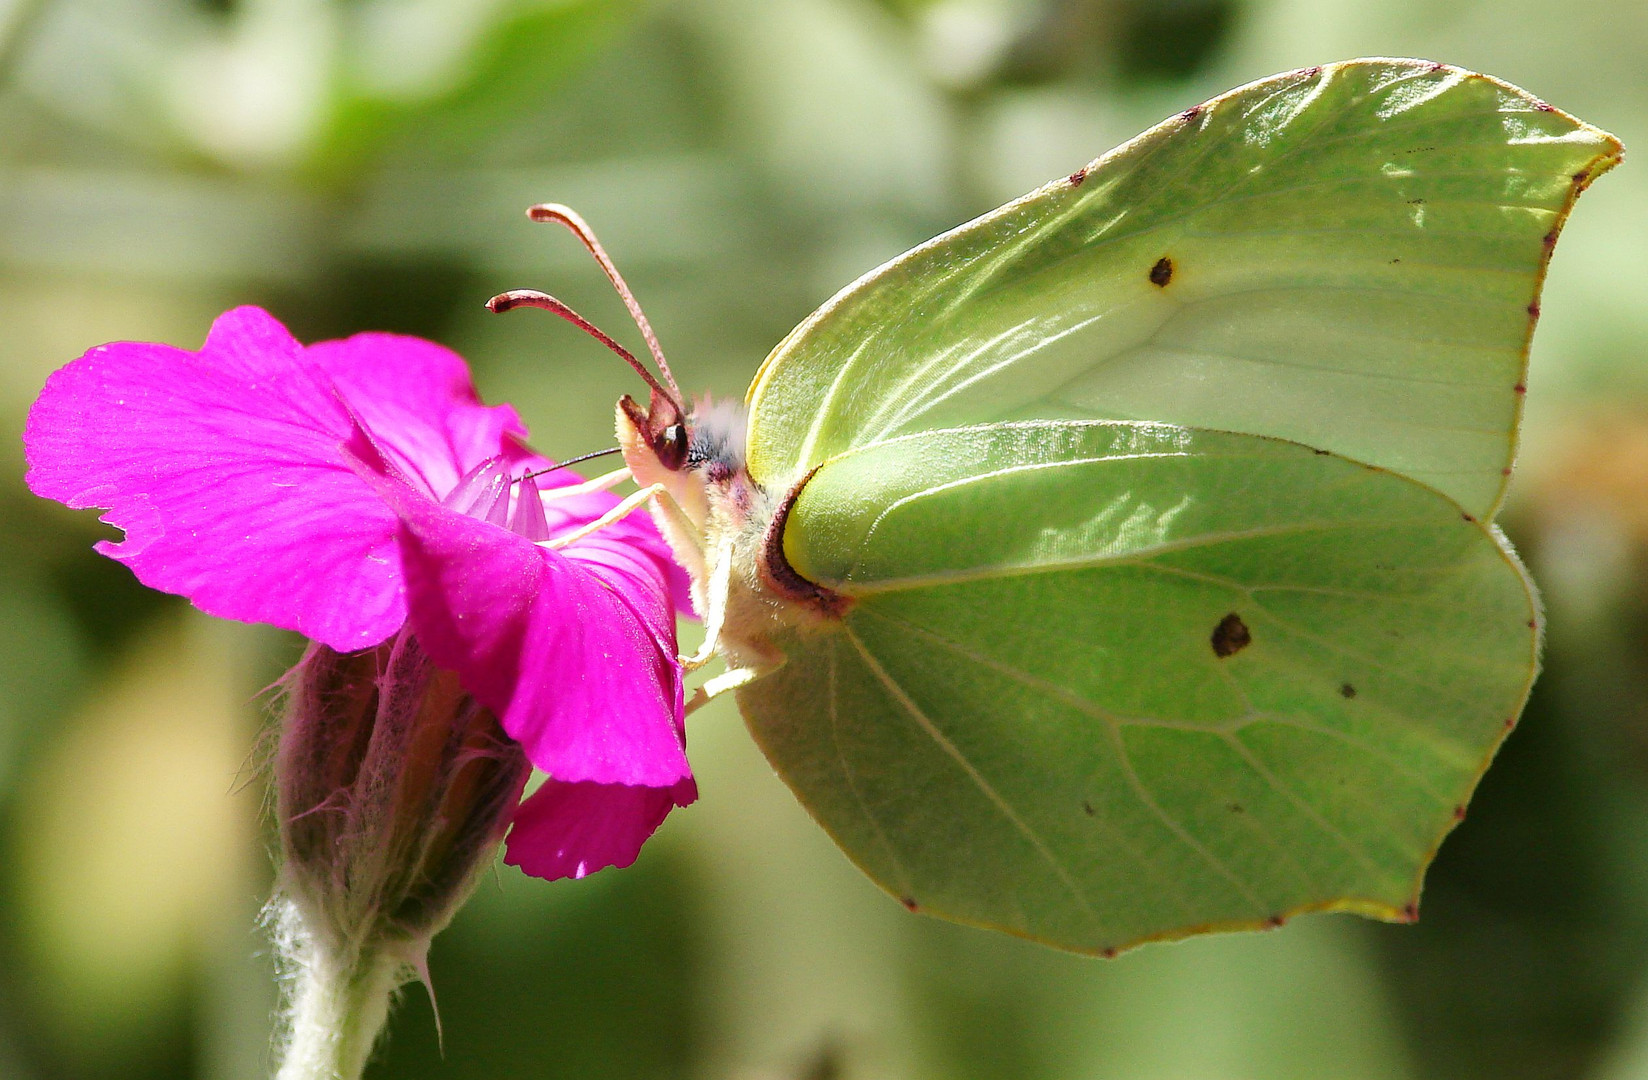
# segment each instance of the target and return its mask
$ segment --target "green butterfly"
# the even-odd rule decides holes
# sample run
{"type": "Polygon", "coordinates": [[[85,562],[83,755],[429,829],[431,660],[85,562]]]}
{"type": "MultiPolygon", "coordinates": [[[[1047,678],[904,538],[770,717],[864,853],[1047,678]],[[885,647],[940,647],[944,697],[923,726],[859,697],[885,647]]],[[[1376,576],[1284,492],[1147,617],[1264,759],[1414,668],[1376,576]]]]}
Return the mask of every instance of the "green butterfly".
{"type": "MultiPolygon", "coordinates": [[[[729,668],[700,689],[696,703],[730,688],[767,759],[854,862],[909,908],[1095,954],[1200,931],[1274,925],[1303,910],[1347,910],[1397,922],[1414,919],[1422,874],[1523,705],[1539,664],[1540,615],[1532,584],[1493,521],[1511,475],[1540,286],[1559,230],[1580,190],[1621,159],[1620,142],[1503,82],[1439,64],[1374,58],[1312,68],[1259,81],[1180,114],[1074,173],[910,251],[847,287],[794,330],[761,366],[744,410],[719,404],[690,413],[643,316],[585,224],[562,206],[533,209],[582,235],[628,302],[660,367],[646,410],[626,396],[617,415],[625,462],[656,515],[693,580],[708,639],[689,670],[720,654],[729,668]]],[[[523,291],[493,304],[546,306],[609,340],[553,298],[523,291]]]]}

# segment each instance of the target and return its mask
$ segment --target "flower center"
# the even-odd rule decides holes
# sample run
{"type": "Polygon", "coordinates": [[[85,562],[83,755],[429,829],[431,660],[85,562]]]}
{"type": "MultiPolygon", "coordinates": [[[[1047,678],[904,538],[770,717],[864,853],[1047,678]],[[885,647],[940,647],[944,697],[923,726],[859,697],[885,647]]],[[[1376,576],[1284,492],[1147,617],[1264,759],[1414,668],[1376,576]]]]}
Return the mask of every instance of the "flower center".
{"type": "Polygon", "coordinates": [[[535,542],[549,540],[553,535],[547,520],[539,487],[530,472],[516,479],[500,459],[492,458],[471,469],[441,501],[443,506],[502,527],[535,542]]]}

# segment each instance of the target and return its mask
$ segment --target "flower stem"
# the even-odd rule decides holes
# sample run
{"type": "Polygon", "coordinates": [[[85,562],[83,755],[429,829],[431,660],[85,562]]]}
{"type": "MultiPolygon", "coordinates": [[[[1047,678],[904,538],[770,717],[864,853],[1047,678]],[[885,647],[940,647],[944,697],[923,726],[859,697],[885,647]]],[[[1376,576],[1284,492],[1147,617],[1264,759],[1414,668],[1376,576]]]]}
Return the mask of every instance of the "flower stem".
{"type": "Polygon", "coordinates": [[[337,964],[327,950],[317,949],[299,925],[299,918],[288,900],[282,904],[276,937],[287,968],[287,1030],[276,1080],[359,1080],[375,1042],[386,1021],[393,993],[404,980],[408,970],[404,959],[379,952],[358,954],[352,964],[337,964]]]}

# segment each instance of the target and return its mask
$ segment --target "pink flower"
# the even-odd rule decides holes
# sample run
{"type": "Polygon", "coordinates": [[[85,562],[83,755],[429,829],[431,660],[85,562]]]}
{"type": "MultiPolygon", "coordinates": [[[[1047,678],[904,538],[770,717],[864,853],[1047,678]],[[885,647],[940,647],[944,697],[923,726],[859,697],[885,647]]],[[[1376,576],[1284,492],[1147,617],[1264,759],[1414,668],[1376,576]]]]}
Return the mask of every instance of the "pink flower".
{"type": "Polygon", "coordinates": [[[434,663],[451,671],[550,779],[517,808],[507,843],[507,861],[543,878],[578,877],[607,866],[627,866],[670,810],[697,797],[686,757],[673,617],[686,603],[686,581],[645,513],[632,514],[556,551],[537,543],[572,532],[618,502],[605,492],[556,496],[582,479],[551,464],[523,447],[525,429],[512,407],[481,405],[461,357],[429,341],[371,333],[303,348],[268,313],[246,306],[220,316],[198,354],[159,344],[117,343],[95,349],[51,376],[30,414],[24,437],[31,490],[74,507],[100,507],[125,537],[97,545],[153,588],[181,594],[210,614],[293,629],[340,653],[376,647],[408,626],[434,663]]]}

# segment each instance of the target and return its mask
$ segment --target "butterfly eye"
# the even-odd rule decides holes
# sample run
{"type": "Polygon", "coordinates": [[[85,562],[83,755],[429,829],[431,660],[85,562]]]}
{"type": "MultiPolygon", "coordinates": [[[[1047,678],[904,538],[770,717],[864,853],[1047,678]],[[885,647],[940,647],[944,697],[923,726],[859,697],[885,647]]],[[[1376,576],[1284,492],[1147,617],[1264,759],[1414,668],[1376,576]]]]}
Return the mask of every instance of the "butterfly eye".
{"type": "Polygon", "coordinates": [[[679,469],[686,461],[688,445],[687,433],[683,424],[677,423],[669,426],[660,433],[655,449],[661,463],[667,468],[674,470],[679,469]]]}

